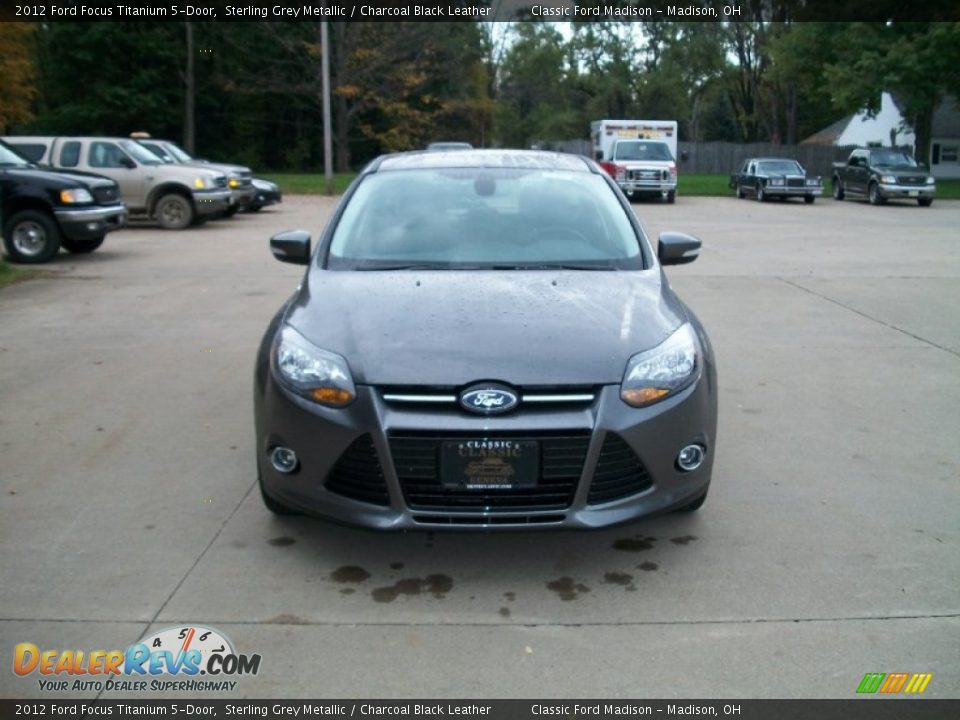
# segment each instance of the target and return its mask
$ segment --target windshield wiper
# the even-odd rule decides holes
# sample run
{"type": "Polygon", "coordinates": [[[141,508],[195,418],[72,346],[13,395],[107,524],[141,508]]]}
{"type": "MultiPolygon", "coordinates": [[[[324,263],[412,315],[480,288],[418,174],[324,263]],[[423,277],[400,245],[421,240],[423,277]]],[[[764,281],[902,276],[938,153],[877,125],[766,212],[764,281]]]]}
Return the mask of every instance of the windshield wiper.
{"type": "Polygon", "coordinates": [[[420,264],[398,264],[376,265],[370,265],[358,266],[352,269],[359,271],[386,271],[409,270],[428,270],[447,269],[446,265],[434,263],[422,263],[420,264]]]}
{"type": "Polygon", "coordinates": [[[539,264],[513,264],[493,265],[490,269],[501,270],[568,270],[589,271],[593,270],[608,271],[616,270],[615,266],[609,265],[579,264],[574,263],[543,263],[539,264]]]}

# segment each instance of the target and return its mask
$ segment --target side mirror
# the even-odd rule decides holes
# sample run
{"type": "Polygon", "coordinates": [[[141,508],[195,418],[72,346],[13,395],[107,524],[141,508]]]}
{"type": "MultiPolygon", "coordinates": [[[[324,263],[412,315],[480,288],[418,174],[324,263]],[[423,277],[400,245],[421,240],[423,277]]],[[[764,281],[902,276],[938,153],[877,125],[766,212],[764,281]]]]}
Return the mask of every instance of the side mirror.
{"type": "Polygon", "coordinates": [[[658,244],[658,257],[662,265],[674,265],[690,263],[697,259],[702,245],[700,240],[690,235],[677,232],[664,232],[659,235],[658,244]]]}
{"type": "Polygon", "coordinates": [[[120,165],[128,169],[133,169],[137,167],[135,161],[130,158],[126,156],[122,156],[119,160],[120,165]]]}
{"type": "Polygon", "coordinates": [[[288,230],[273,236],[270,240],[270,248],[272,253],[277,260],[293,264],[306,265],[310,262],[311,248],[311,238],[309,232],[304,230],[288,230]]]}

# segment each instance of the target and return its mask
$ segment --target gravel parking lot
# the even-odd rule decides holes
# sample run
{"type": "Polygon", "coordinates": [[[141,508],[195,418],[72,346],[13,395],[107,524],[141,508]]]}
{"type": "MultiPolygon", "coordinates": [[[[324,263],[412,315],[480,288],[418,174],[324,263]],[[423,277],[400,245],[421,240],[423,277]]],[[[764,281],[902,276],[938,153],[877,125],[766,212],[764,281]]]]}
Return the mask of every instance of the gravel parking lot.
{"type": "MultiPolygon", "coordinates": [[[[280,206],[180,233],[138,227],[115,233],[90,257],[60,255],[38,279],[0,290],[0,650],[9,662],[16,642],[60,649],[122,649],[153,631],[184,623],[212,626],[229,635],[238,651],[263,655],[259,675],[241,679],[231,697],[851,697],[865,672],[933,672],[926,696],[960,697],[960,409],[960,202],[874,206],[823,199],[812,205],[679,197],[677,205],[636,204],[651,235],[670,228],[701,236],[705,249],[696,264],[670,269],[670,280],[711,332],[720,370],[720,429],[711,495],[702,511],[593,533],[375,534],[302,518],[276,519],[263,508],[255,486],[251,388],[254,353],[267,322],[298,281],[302,270],[272,260],[266,239],[278,230],[300,227],[319,232],[333,204],[329,199],[292,196],[280,206]]],[[[19,677],[0,671],[0,696],[58,697],[39,689],[37,674],[19,677]]],[[[95,689],[58,696],[95,697],[95,689]]]]}

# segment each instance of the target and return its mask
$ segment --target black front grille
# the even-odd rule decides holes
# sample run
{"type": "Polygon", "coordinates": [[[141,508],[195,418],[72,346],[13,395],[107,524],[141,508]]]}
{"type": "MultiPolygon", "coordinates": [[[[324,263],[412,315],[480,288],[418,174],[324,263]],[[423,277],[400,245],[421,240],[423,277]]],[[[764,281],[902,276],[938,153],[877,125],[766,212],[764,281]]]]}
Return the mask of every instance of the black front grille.
{"type": "Polygon", "coordinates": [[[381,506],[389,505],[389,495],[377,452],[369,435],[363,435],[355,440],[340,457],[328,475],[325,487],[330,491],[349,498],[381,506]]]}
{"type": "Polygon", "coordinates": [[[652,481],[643,463],[621,437],[609,432],[605,438],[588,496],[588,504],[593,505],[609,502],[644,491],[652,485],[652,481]]]}
{"type": "Polygon", "coordinates": [[[101,187],[93,189],[93,195],[98,204],[111,204],[117,202],[119,197],[119,192],[118,187],[114,186],[112,187],[101,187]]]}
{"type": "Polygon", "coordinates": [[[227,178],[224,176],[217,176],[214,181],[216,186],[222,188],[227,187],[227,178]]]}
{"type": "Polygon", "coordinates": [[[906,185],[919,185],[921,182],[921,178],[909,176],[902,176],[898,178],[899,184],[906,185]]]}
{"type": "Polygon", "coordinates": [[[456,434],[435,435],[415,433],[399,433],[390,437],[390,445],[395,469],[407,503],[413,509],[474,510],[478,509],[515,510],[554,510],[568,508],[572,502],[582,470],[590,438],[589,433],[566,433],[555,435],[532,435],[520,433],[456,434]],[[443,487],[440,476],[440,455],[442,442],[465,438],[485,439],[507,438],[538,441],[540,445],[540,474],[534,487],[503,490],[467,490],[443,487]]]}
{"type": "Polygon", "coordinates": [[[459,513],[455,515],[413,515],[413,521],[419,524],[430,525],[462,525],[475,526],[498,525],[537,525],[562,523],[566,517],[561,514],[539,515],[524,515],[520,514],[500,515],[479,515],[459,513]]]}
{"type": "Polygon", "coordinates": [[[805,178],[787,178],[787,187],[800,188],[805,186],[805,178]]]}

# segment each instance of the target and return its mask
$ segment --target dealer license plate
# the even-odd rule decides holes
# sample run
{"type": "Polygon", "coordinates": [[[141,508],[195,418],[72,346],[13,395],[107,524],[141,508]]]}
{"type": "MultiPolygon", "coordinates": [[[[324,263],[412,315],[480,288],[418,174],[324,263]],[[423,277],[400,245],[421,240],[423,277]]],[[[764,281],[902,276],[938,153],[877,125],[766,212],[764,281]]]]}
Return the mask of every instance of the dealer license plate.
{"type": "Polygon", "coordinates": [[[465,439],[444,442],[441,451],[441,481],[445,488],[465,490],[507,490],[532,487],[536,485],[539,472],[539,442],[531,440],[487,439],[465,439]]]}
{"type": "Polygon", "coordinates": [[[909,196],[912,197],[917,197],[919,194],[919,192],[917,191],[909,191],[909,196]]]}

